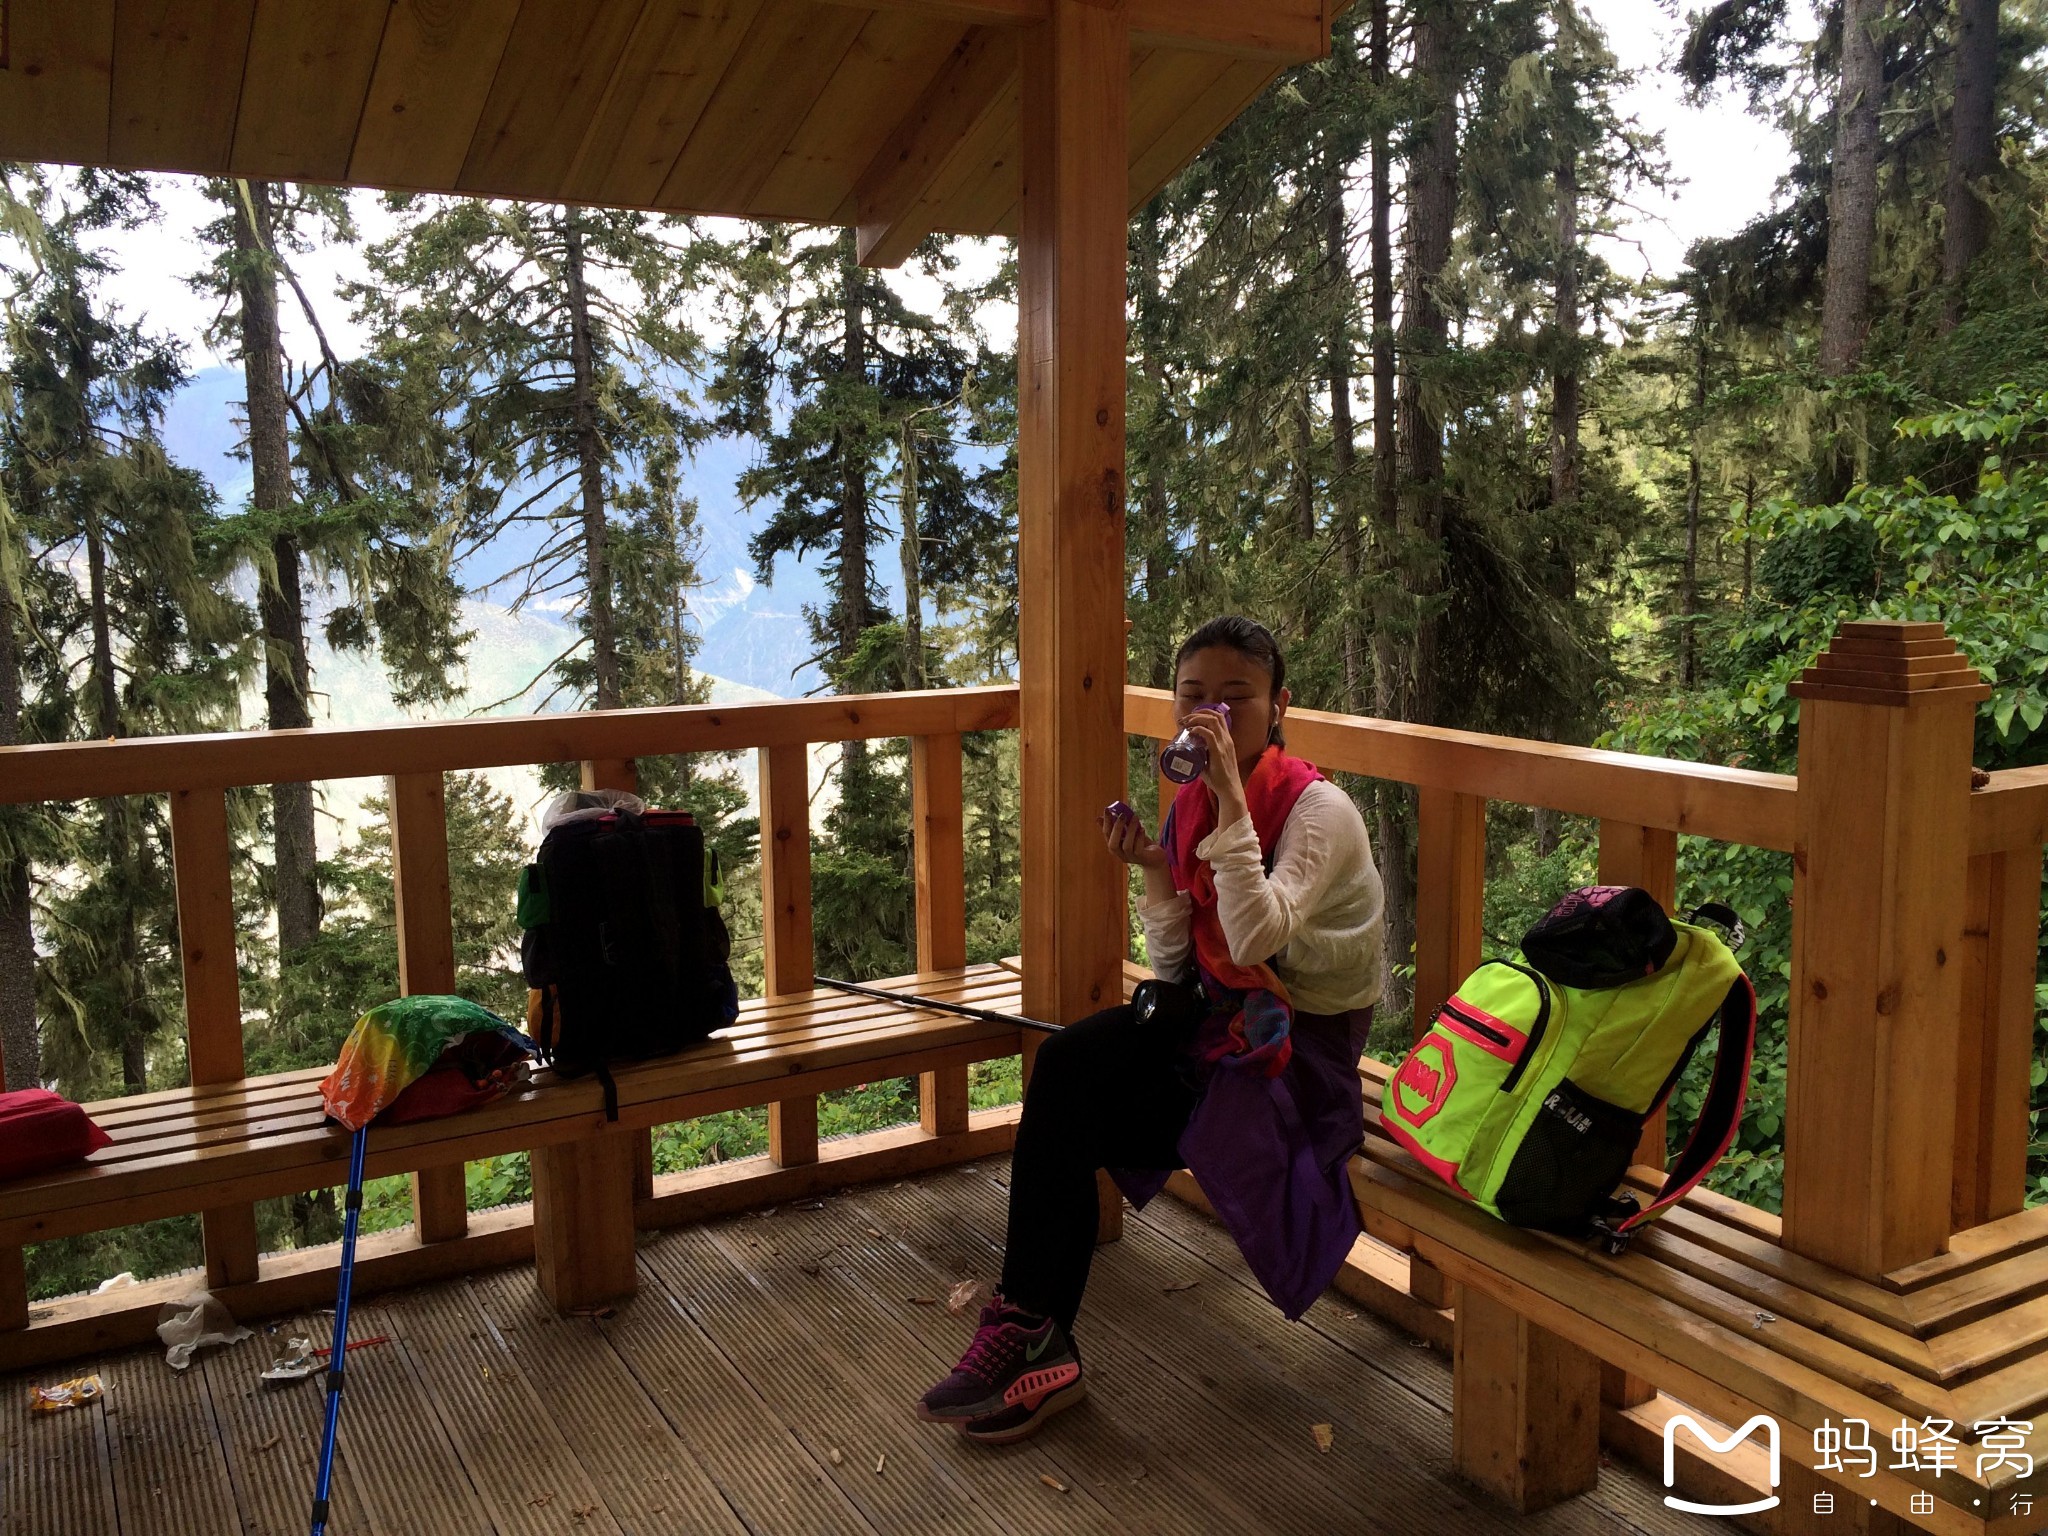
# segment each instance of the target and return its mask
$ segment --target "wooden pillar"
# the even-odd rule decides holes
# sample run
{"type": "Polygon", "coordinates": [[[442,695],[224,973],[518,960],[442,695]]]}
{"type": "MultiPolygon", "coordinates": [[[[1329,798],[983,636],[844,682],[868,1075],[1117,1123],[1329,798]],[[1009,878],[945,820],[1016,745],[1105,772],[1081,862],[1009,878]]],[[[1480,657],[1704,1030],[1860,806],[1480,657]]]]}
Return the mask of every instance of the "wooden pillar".
{"type": "Polygon", "coordinates": [[[1436,1012],[1483,958],[1483,911],[1486,844],[1486,800],[1426,785],[1418,793],[1418,869],[1416,899],[1416,969],[1413,1022],[1415,1040],[1427,1032],[1436,1012]]]}
{"type": "MultiPolygon", "coordinates": [[[[1122,966],[1127,948],[1127,874],[1102,846],[1095,817],[1126,790],[1125,464],[1129,33],[1122,0],[1050,0],[1046,21],[1024,29],[1020,50],[1019,425],[1019,576],[1023,1008],[1026,1015],[1067,1024],[1123,1001],[1122,966]]],[[[1099,1237],[1120,1231],[1121,1201],[1102,1198],[1099,1237]]],[[[1023,1044],[1027,1074],[1037,1041],[1023,1044]]]]}
{"type": "MultiPolygon", "coordinates": [[[[770,996],[811,991],[815,980],[812,923],[809,828],[809,773],[807,749],[800,744],[766,748],[761,751],[760,806],[765,991],[770,996]]],[[[817,1100],[813,1095],[772,1102],[769,1106],[770,1158],[782,1167],[817,1161],[817,1100]]]]}
{"type": "Polygon", "coordinates": [[[2035,1012],[2034,990],[2039,939],[2043,849],[2037,845],[1974,856],[1968,870],[1953,1192],[1950,1223],[1956,1231],[2016,1212],[2025,1204],[2027,1150],[2030,1137],[2030,1074],[2035,1012]]]}
{"type": "MultiPolygon", "coordinates": [[[[1631,885],[1648,891],[1670,915],[1676,915],[1676,872],[1677,834],[1669,830],[1602,819],[1599,824],[1598,880],[1603,885],[1631,885]]],[[[1646,1121],[1633,1161],[1662,1169],[1667,1165],[1666,1114],[1661,1108],[1646,1121]]]]}
{"type": "Polygon", "coordinates": [[[1801,699],[1783,1216],[1785,1247],[1867,1279],[1944,1251],[1951,1221],[1970,835],[1969,778],[1975,706],[1989,691],[1937,624],[1849,622],[1791,691],[1801,699]]]}
{"type": "MultiPolygon", "coordinates": [[[[223,790],[216,788],[175,789],[170,795],[174,872],[187,1026],[189,1074],[193,1086],[237,1081],[246,1075],[231,880],[233,855],[223,790]]],[[[254,1205],[244,1202],[202,1211],[202,1239],[210,1288],[254,1282],[258,1273],[258,1244],[254,1205]]]]}
{"type": "MultiPolygon", "coordinates": [[[[912,739],[913,836],[916,894],[917,966],[920,973],[960,969],[966,965],[966,940],[962,742],[957,734],[912,739]]],[[[928,1135],[964,1134],[969,1124],[969,1068],[961,1065],[920,1073],[920,1124],[928,1135]]]]}
{"type": "MultiPolygon", "coordinates": [[[[407,996],[452,994],[455,981],[444,775],[438,771],[392,777],[387,781],[398,938],[400,992],[407,996]]],[[[415,1170],[411,1176],[415,1231],[421,1242],[437,1242],[463,1236],[467,1227],[465,1167],[458,1164],[415,1170]]]]}
{"type": "Polygon", "coordinates": [[[1125,426],[1128,22],[1121,3],[1050,0],[1046,22],[1024,29],[1021,46],[1021,171],[1019,306],[1020,705],[1022,738],[1022,925],[1024,1012],[1064,1024],[1121,1001],[1121,965],[1126,950],[1125,871],[1104,849],[1094,819],[1125,791],[1125,426]]]}
{"type": "Polygon", "coordinates": [[[582,1140],[537,1148],[531,1155],[536,1273],[542,1292],[560,1312],[596,1305],[631,1295],[635,1289],[634,1160],[633,1137],[613,1129],[582,1140]]]}
{"type": "Polygon", "coordinates": [[[1495,1298],[1470,1286],[1455,1287],[1453,1363],[1453,1470],[1523,1514],[1534,1513],[1596,1486],[1599,1466],[1600,1364],[1590,1353],[1527,1320],[1495,1298]]]}

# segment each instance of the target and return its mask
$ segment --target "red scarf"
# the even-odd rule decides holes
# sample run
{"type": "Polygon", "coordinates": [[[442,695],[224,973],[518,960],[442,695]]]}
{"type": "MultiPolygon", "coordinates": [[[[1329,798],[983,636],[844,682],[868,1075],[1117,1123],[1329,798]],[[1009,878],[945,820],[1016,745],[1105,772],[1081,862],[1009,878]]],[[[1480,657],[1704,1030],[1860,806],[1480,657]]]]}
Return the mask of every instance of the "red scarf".
{"type": "MultiPolygon", "coordinates": [[[[1220,919],[1213,871],[1194,851],[1217,825],[1216,797],[1199,778],[1180,788],[1162,834],[1175,887],[1189,896],[1192,906],[1191,925],[1197,963],[1213,1009],[1197,1041],[1197,1056],[1211,1064],[1228,1056],[1277,1077],[1291,1057],[1292,1006],[1283,982],[1268,962],[1244,966],[1234,962],[1220,919]]],[[[1244,785],[1246,802],[1263,856],[1269,859],[1288,816],[1305,788],[1323,777],[1318,770],[1274,745],[1265,749],[1244,785]]]]}

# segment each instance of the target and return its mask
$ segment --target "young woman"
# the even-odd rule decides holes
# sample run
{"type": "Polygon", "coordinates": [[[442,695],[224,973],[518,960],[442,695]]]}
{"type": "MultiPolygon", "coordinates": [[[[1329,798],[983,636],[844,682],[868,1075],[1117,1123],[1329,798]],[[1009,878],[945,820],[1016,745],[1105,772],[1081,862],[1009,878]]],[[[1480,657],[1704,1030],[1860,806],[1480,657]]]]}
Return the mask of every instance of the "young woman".
{"type": "Polygon", "coordinates": [[[1291,698],[1275,638],[1255,621],[1227,616],[1202,625],[1176,655],[1175,716],[1208,747],[1207,771],[1180,791],[1155,842],[1132,817],[1099,818],[1110,853],[1143,871],[1146,894],[1140,913],[1155,974],[1130,1005],[1106,1010],[1048,1037],[1036,1057],[1014,1146],[1005,1268],[1000,1285],[958,1367],[918,1402],[918,1415],[990,1444],[1019,1440],[1086,1393],[1081,1359],[1070,1336],[1092,1260],[1097,1220],[1097,1169],[1106,1168],[1140,1208],[1183,1165],[1193,1172],[1264,1286],[1290,1318],[1300,1316],[1334,1277],[1360,1230],[1345,1167],[1364,1136],[1358,1062],[1382,984],[1383,896],[1361,816],[1346,794],[1285,750],[1281,724],[1291,698]]]}

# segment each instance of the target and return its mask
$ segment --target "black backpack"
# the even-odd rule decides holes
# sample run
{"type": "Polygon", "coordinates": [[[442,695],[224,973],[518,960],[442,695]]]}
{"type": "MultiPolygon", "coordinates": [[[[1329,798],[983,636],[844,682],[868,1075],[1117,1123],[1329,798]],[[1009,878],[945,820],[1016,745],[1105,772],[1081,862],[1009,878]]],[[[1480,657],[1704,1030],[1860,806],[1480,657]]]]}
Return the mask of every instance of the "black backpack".
{"type": "Polygon", "coordinates": [[[735,1022],[738,993],[729,968],[730,940],[718,910],[722,887],[718,862],[690,813],[637,809],[630,800],[606,807],[583,795],[584,810],[557,822],[545,834],[536,862],[524,868],[519,896],[523,972],[529,987],[528,1026],[543,1058],[563,1077],[597,1073],[603,1085],[607,1118],[617,1120],[617,1097],[608,1065],[671,1054],[735,1022]]]}

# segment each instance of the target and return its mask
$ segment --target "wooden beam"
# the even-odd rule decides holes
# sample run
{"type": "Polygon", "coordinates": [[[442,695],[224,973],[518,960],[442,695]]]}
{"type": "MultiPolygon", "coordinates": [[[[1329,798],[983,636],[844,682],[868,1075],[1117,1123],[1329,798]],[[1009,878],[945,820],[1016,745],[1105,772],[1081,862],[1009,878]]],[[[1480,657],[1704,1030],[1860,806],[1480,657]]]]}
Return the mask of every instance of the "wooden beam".
{"type": "Polygon", "coordinates": [[[930,231],[930,217],[922,217],[925,196],[950,159],[983,119],[997,107],[1018,67],[1017,35],[1009,29],[983,26],[970,29],[882,146],[856,182],[857,251],[860,262],[875,267],[896,267],[930,231]]]}
{"type": "MultiPolygon", "coordinates": [[[[444,775],[432,773],[395,776],[387,781],[398,938],[400,990],[403,995],[446,995],[456,989],[444,775]]],[[[467,1224],[465,1168],[460,1164],[412,1170],[411,1183],[415,1227],[422,1242],[443,1241],[462,1236],[467,1224]]]]}
{"type": "Polygon", "coordinates": [[[808,753],[803,746],[776,746],[760,753],[760,852],[763,888],[763,932],[766,994],[772,996],[811,990],[814,980],[810,870],[808,753]]]}
{"type": "MultiPolygon", "coordinates": [[[[1138,44],[1229,53],[1245,58],[1297,64],[1328,55],[1332,7],[1324,0],[1127,0],[1128,34],[1138,44]]],[[[1026,28],[1047,23],[1057,12],[1057,0],[833,0],[871,10],[911,10],[940,20],[996,28],[1026,28]]]]}
{"type": "MultiPolygon", "coordinates": [[[[179,789],[170,796],[174,870],[187,1024],[189,1073],[195,1086],[238,1081],[245,1069],[231,872],[233,855],[223,791],[179,789]]],[[[201,1213],[203,1247],[209,1286],[216,1289],[256,1278],[259,1246],[253,1205],[245,1201],[209,1208],[201,1213]]]]}
{"type": "MultiPolygon", "coordinates": [[[[912,739],[913,840],[916,887],[917,958],[919,972],[951,970],[966,966],[963,785],[961,737],[950,735],[912,739]]],[[[920,1123],[929,1134],[954,1134],[966,1129],[970,1098],[968,1069],[962,1066],[920,1074],[920,1123]]]]}
{"type": "Polygon", "coordinates": [[[1486,847],[1486,801],[1424,784],[1419,795],[1413,1031],[1416,1040],[1426,1033],[1436,1011],[1482,960],[1484,880],[1486,847]]]}
{"type": "Polygon", "coordinates": [[[2042,850],[2036,847],[1973,856],[1969,867],[1963,972],[1954,1183],[1950,1223],[1958,1232],[2018,1212],[2025,1206],[2027,1156],[2030,1137],[2030,1071],[2035,1023],[2035,979],[2040,933],[2042,850]]]}
{"type": "MultiPolygon", "coordinates": [[[[1838,680],[1846,669],[1825,655],[1791,690],[1800,699],[1798,808],[1785,1124],[1783,1237],[1786,1248],[1870,1280],[1942,1251],[1951,1229],[1970,822],[1970,763],[1977,703],[1989,690],[1976,680],[1925,689],[1904,682],[1889,692],[1838,680]]],[[[1872,622],[1843,625],[1843,637],[1899,643],[1941,637],[1940,626],[1872,622]]]]}
{"type": "MultiPolygon", "coordinates": [[[[1786,852],[1792,851],[1798,784],[1795,776],[1317,711],[1291,708],[1286,718],[1290,749],[1318,766],[1416,785],[1432,785],[1485,799],[1637,824],[1786,852]]],[[[1134,736],[1171,737],[1171,696],[1160,689],[1127,688],[1127,728],[1134,736]]]]}
{"type": "Polygon", "coordinates": [[[1018,722],[1018,689],[998,686],[720,706],[698,705],[409,723],[346,729],[266,730],[0,748],[0,804],[166,792],[184,786],[223,787],[686,753],[723,753],[761,747],[1005,729],[1018,722]]]}
{"type": "Polygon", "coordinates": [[[1127,136],[1129,36],[1123,5],[1050,0],[1047,20],[1022,36],[1022,233],[1019,243],[1019,501],[1024,1009],[1031,1016],[1067,1024],[1121,1001],[1127,923],[1125,870],[1104,852],[1095,822],[1103,806],[1124,796],[1127,754],[1124,733],[1126,225],[1123,152],[1127,136]]]}

